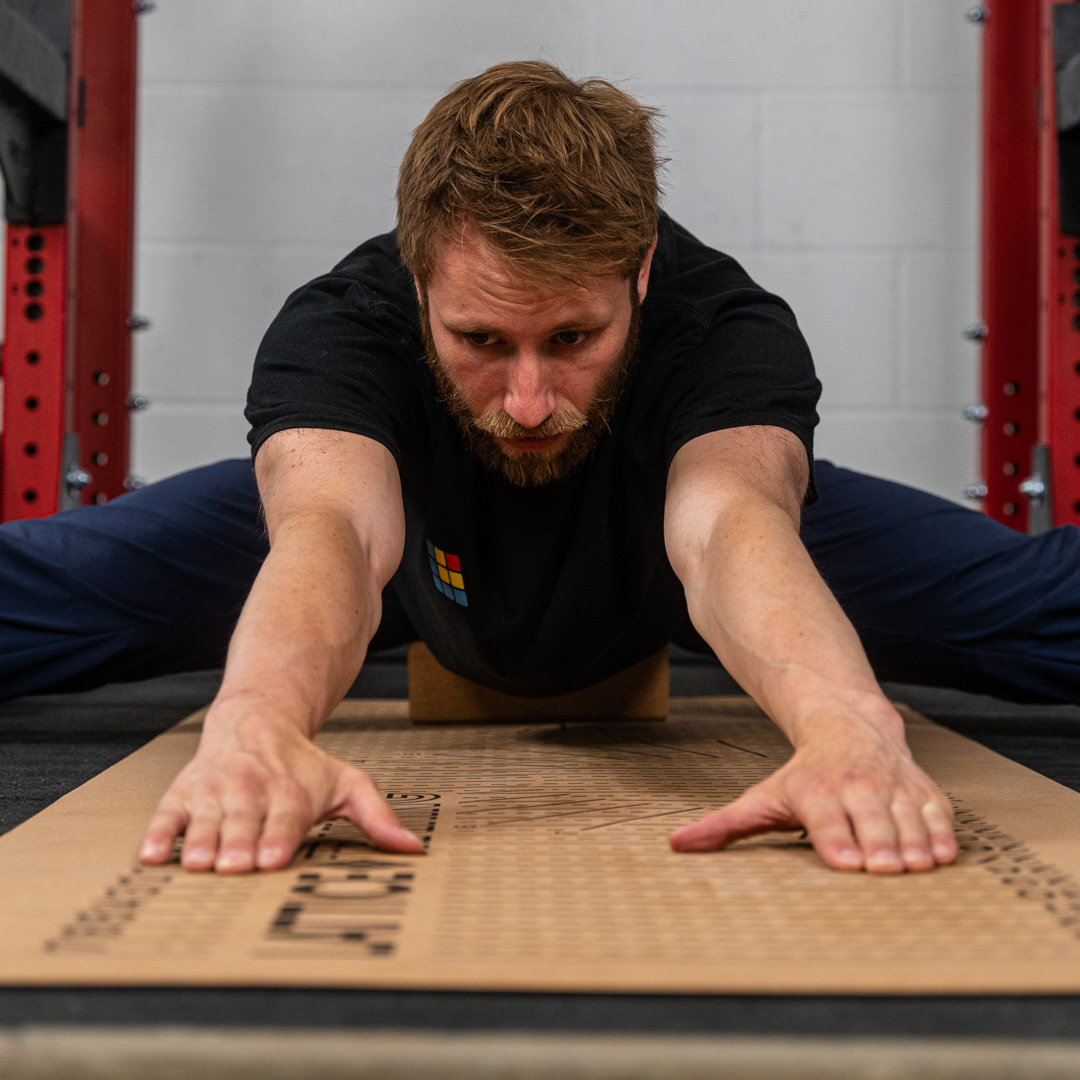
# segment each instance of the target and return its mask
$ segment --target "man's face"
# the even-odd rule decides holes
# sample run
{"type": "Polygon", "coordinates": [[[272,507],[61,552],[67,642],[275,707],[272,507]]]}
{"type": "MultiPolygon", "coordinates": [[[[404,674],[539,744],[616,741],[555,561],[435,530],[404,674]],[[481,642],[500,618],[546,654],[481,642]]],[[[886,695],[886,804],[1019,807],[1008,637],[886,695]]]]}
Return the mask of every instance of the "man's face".
{"type": "Polygon", "coordinates": [[[425,293],[421,292],[421,319],[429,363],[444,398],[480,460],[520,486],[553,482],[579,467],[605,431],[636,354],[640,303],[644,298],[653,249],[648,254],[635,281],[616,276],[589,279],[585,287],[545,288],[520,280],[468,226],[444,245],[425,293]]]}

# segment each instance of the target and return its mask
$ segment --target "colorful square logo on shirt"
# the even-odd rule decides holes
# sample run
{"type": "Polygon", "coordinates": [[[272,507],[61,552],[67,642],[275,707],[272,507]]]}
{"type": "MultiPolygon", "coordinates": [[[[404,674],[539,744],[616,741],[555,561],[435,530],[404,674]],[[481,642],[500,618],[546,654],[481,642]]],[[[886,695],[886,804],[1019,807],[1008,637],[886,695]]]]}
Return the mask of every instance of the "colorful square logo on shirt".
{"type": "Polygon", "coordinates": [[[463,607],[468,607],[468,601],[458,556],[446,552],[427,541],[430,568],[436,588],[447,597],[463,607]]]}

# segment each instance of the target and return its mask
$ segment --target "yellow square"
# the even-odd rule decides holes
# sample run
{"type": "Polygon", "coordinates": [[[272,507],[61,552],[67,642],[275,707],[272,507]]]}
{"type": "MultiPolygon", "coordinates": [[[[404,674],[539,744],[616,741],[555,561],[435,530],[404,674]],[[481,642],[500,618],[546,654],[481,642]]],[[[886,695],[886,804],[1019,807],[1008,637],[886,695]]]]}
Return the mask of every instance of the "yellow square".
{"type": "Polygon", "coordinates": [[[449,583],[455,588],[464,590],[464,583],[462,574],[454,571],[449,571],[449,583]]]}
{"type": "Polygon", "coordinates": [[[437,547],[435,549],[435,555],[437,563],[441,566],[446,566],[445,552],[437,547]]]}
{"type": "Polygon", "coordinates": [[[440,565],[438,568],[440,577],[443,582],[449,584],[450,582],[450,578],[449,573],[444,565],[440,565]]]}

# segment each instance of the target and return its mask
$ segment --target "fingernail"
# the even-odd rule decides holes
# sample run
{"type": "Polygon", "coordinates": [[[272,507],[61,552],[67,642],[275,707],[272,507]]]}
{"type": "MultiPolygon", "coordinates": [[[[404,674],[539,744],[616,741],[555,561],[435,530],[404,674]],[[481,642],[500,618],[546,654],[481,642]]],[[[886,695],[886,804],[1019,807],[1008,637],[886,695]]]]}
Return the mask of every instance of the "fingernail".
{"type": "Polygon", "coordinates": [[[868,869],[875,870],[883,870],[889,872],[898,872],[904,869],[904,864],[900,857],[892,854],[881,853],[868,858],[866,864],[868,869]]]}
{"type": "Polygon", "coordinates": [[[404,825],[399,825],[395,830],[397,836],[396,847],[414,847],[418,853],[423,850],[423,841],[414,833],[410,833],[404,825]]]}
{"type": "Polygon", "coordinates": [[[935,844],[933,848],[934,856],[939,859],[947,859],[952,857],[955,853],[953,848],[945,844],[935,844]]]}
{"type": "Polygon", "coordinates": [[[150,858],[160,854],[165,847],[161,843],[148,840],[143,842],[139,852],[140,858],[150,858]]]}
{"type": "Polygon", "coordinates": [[[840,852],[836,857],[837,862],[845,866],[853,867],[860,867],[862,863],[861,857],[858,852],[849,849],[840,852]]]}
{"type": "Polygon", "coordinates": [[[681,838],[673,836],[669,838],[669,845],[674,850],[683,853],[687,853],[700,851],[717,850],[716,845],[711,845],[706,841],[696,840],[692,837],[688,838],[681,838]]]}

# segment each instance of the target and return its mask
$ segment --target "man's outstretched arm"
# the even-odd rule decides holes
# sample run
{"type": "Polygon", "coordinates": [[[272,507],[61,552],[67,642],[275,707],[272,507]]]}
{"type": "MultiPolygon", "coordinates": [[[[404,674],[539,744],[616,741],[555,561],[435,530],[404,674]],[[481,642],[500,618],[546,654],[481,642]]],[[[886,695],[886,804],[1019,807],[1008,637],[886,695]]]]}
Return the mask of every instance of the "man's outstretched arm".
{"type": "Polygon", "coordinates": [[[906,744],[902,719],[881,692],[855,631],[816,570],[798,535],[800,505],[808,476],[805,450],[796,436],[774,427],[745,427],[705,434],[684,445],[675,456],[669,474],[665,529],[669,560],[684,585],[692,623],[729,671],[788,736],[796,751],[782,768],[732,803],[673,833],[671,845],[681,851],[716,849],[748,835],[775,829],[806,828],[817,852],[832,868],[887,873],[927,869],[956,859],[950,803],[913,760],[906,744]]]}
{"type": "Polygon", "coordinates": [[[319,750],[311,740],[353,681],[381,619],[381,593],[400,561],[404,540],[404,517],[396,462],[383,445],[357,434],[307,429],[282,431],[270,437],[257,454],[256,470],[272,548],[256,579],[231,640],[223,683],[207,714],[198,751],[161,800],[139,852],[146,863],[168,860],[175,838],[184,833],[182,864],[186,869],[241,872],[285,866],[313,823],[335,815],[349,818],[383,848],[419,853],[421,842],[404,829],[378,793],[370,777],[319,750]]]}

